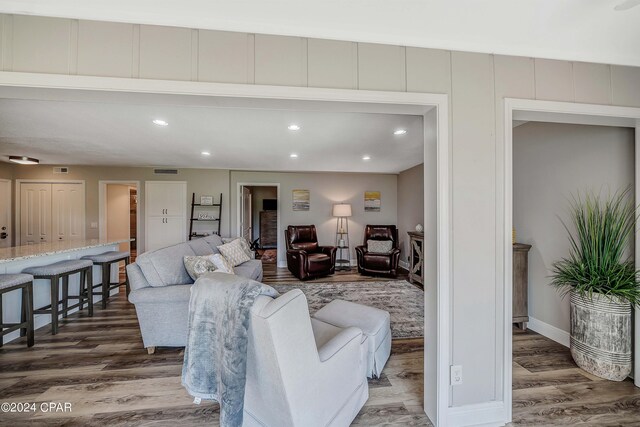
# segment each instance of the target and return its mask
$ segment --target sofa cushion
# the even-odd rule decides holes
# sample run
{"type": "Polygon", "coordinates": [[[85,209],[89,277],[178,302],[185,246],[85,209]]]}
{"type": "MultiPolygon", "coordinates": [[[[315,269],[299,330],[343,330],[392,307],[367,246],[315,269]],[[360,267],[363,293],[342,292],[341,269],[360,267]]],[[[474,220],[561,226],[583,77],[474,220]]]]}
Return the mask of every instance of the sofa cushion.
{"type": "Polygon", "coordinates": [[[188,244],[192,249],[195,253],[195,254],[199,256],[210,255],[215,253],[212,248],[210,244],[202,238],[189,241],[188,244]]]}
{"type": "Polygon", "coordinates": [[[244,248],[242,244],[242,238],[238,238],[229,243],[219,246],[218,248],[221,253],[232,265],[234,267],[239,265],[252,259],[247,253],[244,248]]]}
{"type": "Polygon", "coordinates": [[[129,301],[134,304],[144,303],[150,303],[154,304],[172,302],[170,303],[188,302],[190,298],[190,293],[191,285],[175,285],[171,286],[166,286],[159,288],[152,288],[150,287],[133,290],[129,295],[129,301]]]}
{"type": "Polygon", "coordinates": [[[212,260],[215,255],[211,255],[195,256],[185,256],[183,260],[186,269],[189,275],[194,281],[202,275],[208,272],[216,271],[216,267],[212,260]]]}
{"type": "Polygon", "coordinates": [[[262,264],[260,260],[254,259],[243,263],[235,267],[234,268],[236,274],[240,276],[248,278],[259,281],[262,275],[262,264]]]}
{"type": "Polygon", "coordinates": [[[136,258],[136,262],[141,269],[150,285],[154,287],[182,284],[192,284],[193,282],[186,269],[183,262],[184,256],[196,256],[194,250],[187,243],[183,243],[145,253],[136,258]]]}
{"type": "Polygon", "coordinates": [[[213,235],[207,236],[201,239],[203,240],[209,244],[209,245],[212,249],[214,254],[216,253],[220,253],[220,251],[216,248],[219,246],[223,245],[224,243],[222,238],[218,235],[213,235]]]}
{"type": "Polygon", "coordinates": [[[235,274],[233,266],[222,254],[215,254],[211,256],[211,260],[215,267],[216,271],[230,274],[235,274]]]}

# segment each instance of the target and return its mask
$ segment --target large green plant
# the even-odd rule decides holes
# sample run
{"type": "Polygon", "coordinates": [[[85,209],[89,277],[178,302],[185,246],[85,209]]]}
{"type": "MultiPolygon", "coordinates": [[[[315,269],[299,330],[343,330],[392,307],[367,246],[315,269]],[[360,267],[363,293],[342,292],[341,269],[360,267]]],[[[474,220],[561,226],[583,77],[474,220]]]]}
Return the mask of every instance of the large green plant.
{"type": "Polygon", "coordinates": [[[640,283],[634,261],[630,256],[625,257],[625,252],[634,234],[637,216],[635,207],[631,199],[630,187],[623,191],[619,191],[604,200],[598,194],[588,193],[583,197],[579,195],[573,198],[570,209],[571,217],[576,232],[572,233],[564,220],[563,224],[569,235],[571,245],[570,256],[554,263],[551,285],[557,287],[563,295],[573,290],[583,297],[591,300],[593,293],[599,293],[612,300],[625,300],[635,306],[640,306],[640,283]]]}

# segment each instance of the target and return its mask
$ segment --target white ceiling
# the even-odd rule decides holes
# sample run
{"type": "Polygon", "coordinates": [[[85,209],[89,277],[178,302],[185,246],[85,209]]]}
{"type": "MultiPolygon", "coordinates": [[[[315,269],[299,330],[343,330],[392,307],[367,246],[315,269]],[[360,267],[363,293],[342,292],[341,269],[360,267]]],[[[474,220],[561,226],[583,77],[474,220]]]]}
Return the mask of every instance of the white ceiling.
{"type": "Polygon", "coordinates": [[[90,1],[68,0],[0,0],[0,12],[189,27],[271,34],[289,35],[457,50],[640,66],[640,5],[622,12],[613,9],[624,0],[367,0],[242,0],[226,1],[204,0],[160,1],[154,0],[94,0],[90,1]]]}
{"type": "Polygon", "coordinates": [[[423,162],[423,140],[422,115],[384,114],[374,112],[343,112],[334,104],[308,111],[303,108],[276,109],[282,105],[275,101],[269,109],[263,99],[259,108],[200,105],[180,105],[150,102],[144,104],[104,102],[18,99],[1,98],[0,103],[0,160],[6,161],[9,155],[21,155],[38,158],[43,164],[74,165],[150,166],[288,171],[338,171],[396,173],[423,162]],[[170,125],[161,128],[151,122],[155,119],[165,119],[170,125]],[[293,122],[302,128],[294,133],[286,128],[293,122]],[[395,136],[393,131],[399,128],[407,129],[407,135],[395,136]],[[201,156],[202,151],[212,152],[210,157],[201,156]],[[370,161],[362,161],[364,155],[372,156],[370,161]],[[299,154],[297,159],[290,158],[291,153],[299,154]]]}

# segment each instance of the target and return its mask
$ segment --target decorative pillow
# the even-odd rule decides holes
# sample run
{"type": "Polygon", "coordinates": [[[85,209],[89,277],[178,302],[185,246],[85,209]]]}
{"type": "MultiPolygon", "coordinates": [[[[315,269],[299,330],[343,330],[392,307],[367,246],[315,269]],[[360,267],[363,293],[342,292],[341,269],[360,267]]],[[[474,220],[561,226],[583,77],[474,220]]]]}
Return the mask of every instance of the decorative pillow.
{"type": "Polygon", "coordinates": [[[225,257],[220,254],[215,254],[210,256],[213,264],[215,265],[216,271],[231,274],[235,274],[233,267],[229,261],[225,257]]]}
{"type": "Polygon", "coordinates": [[[218,247],[218,249],[223,256],[228,260],[233,267],[237,266],[247,261],[251,260],[251,258],[244,249],[242,245],[243,238],[239,238],[218,247]]]}
{"type": "Polygon", "coordinates": [[[186,269],[190,277],[195,281],[202,275],[208,272],[216,271],[216,267],[211,258],[213,255],[205,255],[203,256],[184,256],[183,261],[186,269]]]}
{"type": "Polygon", "coordinates": [[[393,248],[393,240],[367,240],[367,249],[369,253],[376,253],[387,254],[391,252],[393,248]]]}

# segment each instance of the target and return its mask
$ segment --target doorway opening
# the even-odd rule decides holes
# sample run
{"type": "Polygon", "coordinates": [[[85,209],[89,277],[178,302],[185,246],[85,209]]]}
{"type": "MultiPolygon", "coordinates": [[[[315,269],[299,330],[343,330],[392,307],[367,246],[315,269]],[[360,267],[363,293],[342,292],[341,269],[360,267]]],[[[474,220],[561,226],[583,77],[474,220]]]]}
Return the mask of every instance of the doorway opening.
{"type": "MultiPolygon", "coordinates": [[[[569,208],[573,196],[590,192],[601,195],[604,199],[618,191],[629,188],[637,206],[640,192],[637,169],[640,137],[640,109],[623,107],[512,99],[506,99],[505,112],[504,239],[505,324],[504,329],[505,354],[504,375],[505,401],[510,412],[509,420],[518,421],[544,411],[551,406],[561,411],[562,402],[581,406],[589,404],[576,390],[587,385],[595,393],[604,389],[614,405],[634,390],[629,378],[622,383],[606,381],[579,369],[574,363],[569,351],[570,337],[569,302],[560,298],[549,284],[549,275],[554,262],[568,255],[568,235],[558,217],[572,229],[569,208]],[[531,244],[529,255],[517,260],[517,244],[511,252],[513,227],[517,243],[531,244]],[[512,323],[526,322],[530,332],[514,327],[512,323]],[[524,282],[529,290],[517,289],[524,282]],[[528,261],[523,272],[522,260],[528,261]]],[[[638,308],[636,311],[632,355],[635,359],[635,385],[640,387],[640,380],[637,369],[640,350],[638,308]]],[[[640,264],[639,252],[635,251],[636,269],[640,264]]],[[[636,233],[634,246],[638,247],[640,233],[636,233]]]]}
{"type": "Polygon", "coordinates": [[[277,259],[279,236],[279,223],[280,219],[279,208],[279,184],[249,184],[239,184],[238,199],[240,203],[239,218],[240,235],[247,241],[256,254],[256,258],[260,259],[264,263],[277,263],[277,259]]]}
{"type": "Polygon", "coordinates": [[[11,205],[12,207],[11,192],[11,180],[0,179],[0,248],[7,248],[12,246],[13,237],[11,232],[12,228],[11,205]]]}
{"type": "Polygon", "coordinates": [[[139,181],[99,181],[99,239],[114,240],[129,240],[120,244],[119,251],[129,251],[133,263],[137,255],[139,234],[139,205],[138,201],[139,181]]]}

